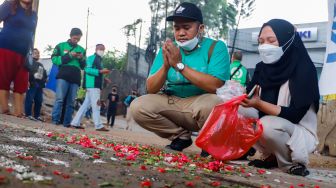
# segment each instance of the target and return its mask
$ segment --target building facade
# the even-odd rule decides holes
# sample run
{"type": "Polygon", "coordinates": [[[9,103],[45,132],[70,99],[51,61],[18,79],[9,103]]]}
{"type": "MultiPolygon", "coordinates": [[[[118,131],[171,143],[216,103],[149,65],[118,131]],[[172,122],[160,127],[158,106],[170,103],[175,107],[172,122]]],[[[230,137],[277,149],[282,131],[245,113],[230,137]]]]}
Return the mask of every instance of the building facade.
{"type": "MultiPolygon", "coordinates": [[[[325,56],[326,48],[327,24],[327,22],[319,22],[315,23],[295,24],[300,36],[308,52],[318,71],[320,75],[323,64],[325,56]]],[[[260,27],[254,28],[239,29],[237,33],[235,45],[235,49],[243,51],[243,56],[242,63],[248,70],[252,72],[256,64],[261,61],[258,52],[258,38],[260,27]]],[[[235,30],[231,30],[229,36],[228,45],[232,50],[234,34],[235,30]]]]}

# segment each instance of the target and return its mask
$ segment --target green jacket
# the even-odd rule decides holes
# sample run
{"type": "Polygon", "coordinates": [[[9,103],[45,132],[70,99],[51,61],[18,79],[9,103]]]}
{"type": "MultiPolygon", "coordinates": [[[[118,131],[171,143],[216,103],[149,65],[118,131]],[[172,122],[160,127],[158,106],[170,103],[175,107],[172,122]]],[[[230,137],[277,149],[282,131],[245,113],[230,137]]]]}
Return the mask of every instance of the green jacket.
{"type": "Polygon", "coordinates": [[[85,72],[83,86],[85,88],[97,88],[102,89],[103,77],[103,76],[100,72],[101,69],[103,69],[102,61],[102,57],[99,56],[95,54],[90,56],[87,59],[87,64],[85,68],[85,72]]]}
{"type": "Polygon", "coordinates": [[[243,66],[233,75],[232,75],[235,71],[241,64],[241,62],[237,60],[235,60],[230,64],[230,68],[231,80],[233,80],[237,81],[242,85],[245,87],[246,87],[246,85],[249,81],[249,75],[247,69],[243,66]]]}
{"type": "Polygon", "coordinates": [[[84,68],[85,66],[85,52],[84,48],[79,45],[74,46],[69,41],[60,43],[55,47],[51,57],[52,61],[52,63],[58,66],[59,68],[58,74],[57,74],[56,78],[65,80],[71,83],[74,83],[80,85],[81,81],[81,77],[80,70],[84,68]],[[72,56],[70,52],[72,52],[81,53],[84,57],[80,60],[72,56]]]}

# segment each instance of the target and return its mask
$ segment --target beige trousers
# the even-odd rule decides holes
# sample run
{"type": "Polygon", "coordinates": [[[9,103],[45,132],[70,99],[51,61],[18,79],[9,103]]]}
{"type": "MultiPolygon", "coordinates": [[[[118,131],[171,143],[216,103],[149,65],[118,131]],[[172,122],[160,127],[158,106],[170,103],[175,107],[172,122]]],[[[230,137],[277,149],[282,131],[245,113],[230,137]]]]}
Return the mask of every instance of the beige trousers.
{"type": "Polygon", "coordinates": [[[149,94],[136,98],[131,104],[131,112],[135,121],[142,127],[158,135],[158,136],[172,140],[176,138],[186,139],[190,139],[192,131],[199,131],[203,126],[213,107],[221,102],[221,99],[214,94],[205,94],[197,96],[185,98],[181,98],[174,96],[168,96],[164,94],[149,94]]]}
{"type": "MultiPolygon", "coordinates": [[[[264,130],[262,135],[258,141],[253,147],[263,154],[263,158],[267,157],[271,154],[274,154],[276,156],[279,167],[286,170],[294,164],[297,163],[301,163],[307,166],[309,159],[309,155],[315,148],[314,140],[314,136],[308,131],[301,126],[293,123],[281,117],[273,116],[268,115],[260,118],[264,130]],[[295,134],[295,132],[299,133],[301,134],[295,134]],[[298,145],[295,144],[299,144],[299,148],[298,145]]],[[[246,117],[258,118],[258,113],[256,109],[252,108],[248,108],[240,107],[238,113],[246,117]]]]}

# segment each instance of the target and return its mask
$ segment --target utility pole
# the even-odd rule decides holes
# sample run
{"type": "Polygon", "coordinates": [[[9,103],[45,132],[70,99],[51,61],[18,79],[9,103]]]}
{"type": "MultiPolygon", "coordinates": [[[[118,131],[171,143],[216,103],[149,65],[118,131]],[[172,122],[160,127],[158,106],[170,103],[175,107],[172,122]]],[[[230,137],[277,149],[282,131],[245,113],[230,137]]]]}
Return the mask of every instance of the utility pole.
{"type": "MultiPolygon", "coordinates": [[[[167,35],[167,30],[166,32],[167,28],[167,21],[165,20],[164,34],[164,38],[166,41],[167,35]]],[[[166,0],[165,5],[165,16],[167,19],[168,14],[167,16],[168,12],[167,14],[168,4],[168,0],[166,0]]]]}
{"type": "Polygon", "coordinates": [[[156,54],[157,42],[157,34],[158,12],[160,5],[160,1],[157,1],[157,8],[153,10],[157,10],[156,11],[155,15],[154,13],[151,20],[151,28],[149,45],[147,47],[145,57],[148,64],[148,68],[147,73],[149,73],[156,54]]]}
{"type": "Polygon", "coordinates": [[[141,18],[140,22],[139,41],[138,46],[138,50],[136,58],[136,73],[137,77],[136,82],[136,88],[138,91],[139,87],[138,76],[139,76],[138,74],[139,70],[138,72],[139,67],[139,63],[141,48],[140,49],[141,42],[142,28],[142,24],[143,22],[141,18]]]}
{"type": "Polygon", "coordinates": [[[230,61],[231,61],[235,47],[236,40],[238,29],[239,23],[242,15],[242,11],[244,4],[244,2],[242,2],[239,12],[238,20],[235,31],[233,40],[232,49],[230,55],[230,61]]]}
{"type": "Polygon", "coordinates": [[[86,38],[85,51],[87,51],[87,48],[88,44],[87,46],[88,42],[88,36],[89,22],[89,17],[90,11],[88,6],[87,14],[87,18],[86,29],[86,38]]]}

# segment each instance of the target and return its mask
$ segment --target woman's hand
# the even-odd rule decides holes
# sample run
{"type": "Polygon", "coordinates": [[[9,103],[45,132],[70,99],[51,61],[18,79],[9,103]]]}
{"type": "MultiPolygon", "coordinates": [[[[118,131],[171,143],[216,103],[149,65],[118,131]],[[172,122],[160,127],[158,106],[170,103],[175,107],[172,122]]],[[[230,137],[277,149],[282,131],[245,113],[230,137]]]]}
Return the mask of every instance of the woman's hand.
{"type": "Polygon", "coordinates": [[[261,101],[259,94],[260,88],[261,87],[257,85],[257,86],[252,97],[253,98],[248,99],[250,98],[245,98],[241,103],[242,106],[245,107],[252,107],[258,109],[259,106],[261,101]]]}
{"type": "Polygon", "coordinates": [[[281,110],[281,106],[276,105],[265,101],[261,100],[259,95],[260,91],[260,86],[257,86],[254,93],[253,97],[251,99],[245,98],[241,103],[242,106],[245,107],[252,107],[268,115],[277,116],[280,114],[281,110]]]}

